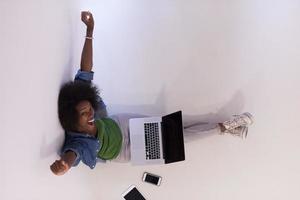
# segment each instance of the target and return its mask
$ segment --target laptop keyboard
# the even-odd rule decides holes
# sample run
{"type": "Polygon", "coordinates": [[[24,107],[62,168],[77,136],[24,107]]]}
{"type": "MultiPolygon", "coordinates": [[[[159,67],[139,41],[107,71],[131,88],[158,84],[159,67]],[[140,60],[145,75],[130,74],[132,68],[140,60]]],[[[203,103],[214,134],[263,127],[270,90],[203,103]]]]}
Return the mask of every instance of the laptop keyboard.
{"type": "Polygon", "coordinates": [[[145,134],[146,158],[147,160],[156,159],[160,159],[160,150],[159,131],[159,123],[145,123],[144,126],[145,134]]]}

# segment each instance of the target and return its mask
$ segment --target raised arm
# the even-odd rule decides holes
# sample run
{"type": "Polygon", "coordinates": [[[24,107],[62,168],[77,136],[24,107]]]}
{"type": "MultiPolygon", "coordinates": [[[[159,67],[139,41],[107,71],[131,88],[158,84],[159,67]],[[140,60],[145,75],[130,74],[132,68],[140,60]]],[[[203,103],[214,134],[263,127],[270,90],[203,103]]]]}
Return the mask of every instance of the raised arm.
{"type": "Polygon", "coordinates": [[[81,18],[82,22],[86,25],[87,29],[86,30],[86,35],[84,44],[81,57],[81,70],[84,71],[90,72],[92,70],[93,64],[93,45],[92,47],[93,39],[94,21],[93,16],[90,12],[86,11],[82,11],[84,12],[81,12],[81,18]]]}

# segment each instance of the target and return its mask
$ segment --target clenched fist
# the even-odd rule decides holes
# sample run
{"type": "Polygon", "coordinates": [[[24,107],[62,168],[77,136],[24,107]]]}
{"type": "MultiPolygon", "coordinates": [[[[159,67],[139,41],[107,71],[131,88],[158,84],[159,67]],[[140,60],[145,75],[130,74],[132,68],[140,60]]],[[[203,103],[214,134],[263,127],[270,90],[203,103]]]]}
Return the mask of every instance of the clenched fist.
{"type": "Polygon", "coordinates": [[[92,13],[91,13],[88,11],[82,11],[81,14],[81,19],[84,24],[86,24],[88,30],[92,31],[94,28],[94,21],[92,13]]]}
{"type": "Polygon", "coordinates": [[[70,166],[63,160],[56,160],[50,167],[51,171],[56,175],[62,175],[66,173],[70,168],[70,166]]]}

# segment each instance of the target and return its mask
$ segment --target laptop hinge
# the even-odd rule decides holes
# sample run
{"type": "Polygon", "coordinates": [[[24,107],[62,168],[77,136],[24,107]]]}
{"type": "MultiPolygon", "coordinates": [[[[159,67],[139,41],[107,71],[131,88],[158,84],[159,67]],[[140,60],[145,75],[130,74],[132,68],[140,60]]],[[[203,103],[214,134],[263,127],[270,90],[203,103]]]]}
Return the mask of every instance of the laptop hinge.
{"type": "Polygon", "coordinates": [[[161,123],[161,132],[162,146],[163,157],[165,160],[166,156],[166,152],[165,154],[166,150],[165,152],[166,141],[164,135],[164,125],[162,121],[161,123]]]}

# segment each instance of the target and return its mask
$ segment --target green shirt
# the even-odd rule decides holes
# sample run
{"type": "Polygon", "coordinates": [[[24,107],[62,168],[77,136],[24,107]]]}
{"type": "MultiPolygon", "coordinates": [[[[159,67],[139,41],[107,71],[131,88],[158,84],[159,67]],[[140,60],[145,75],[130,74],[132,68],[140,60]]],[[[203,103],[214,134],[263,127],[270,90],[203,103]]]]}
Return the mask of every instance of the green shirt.
{"type": "Polygon", "coordinates": [[[113,159],[117,157],[121,149],[122,145],[122,134],[120,129],[117,123],[113,120],[109,118],[100,118],[102,119],[95,120],[95,123],[98,131],[98,135],[97,137],[102,145],[97,155],[100,158],[104,160],[109,160],[113,159]]]}

